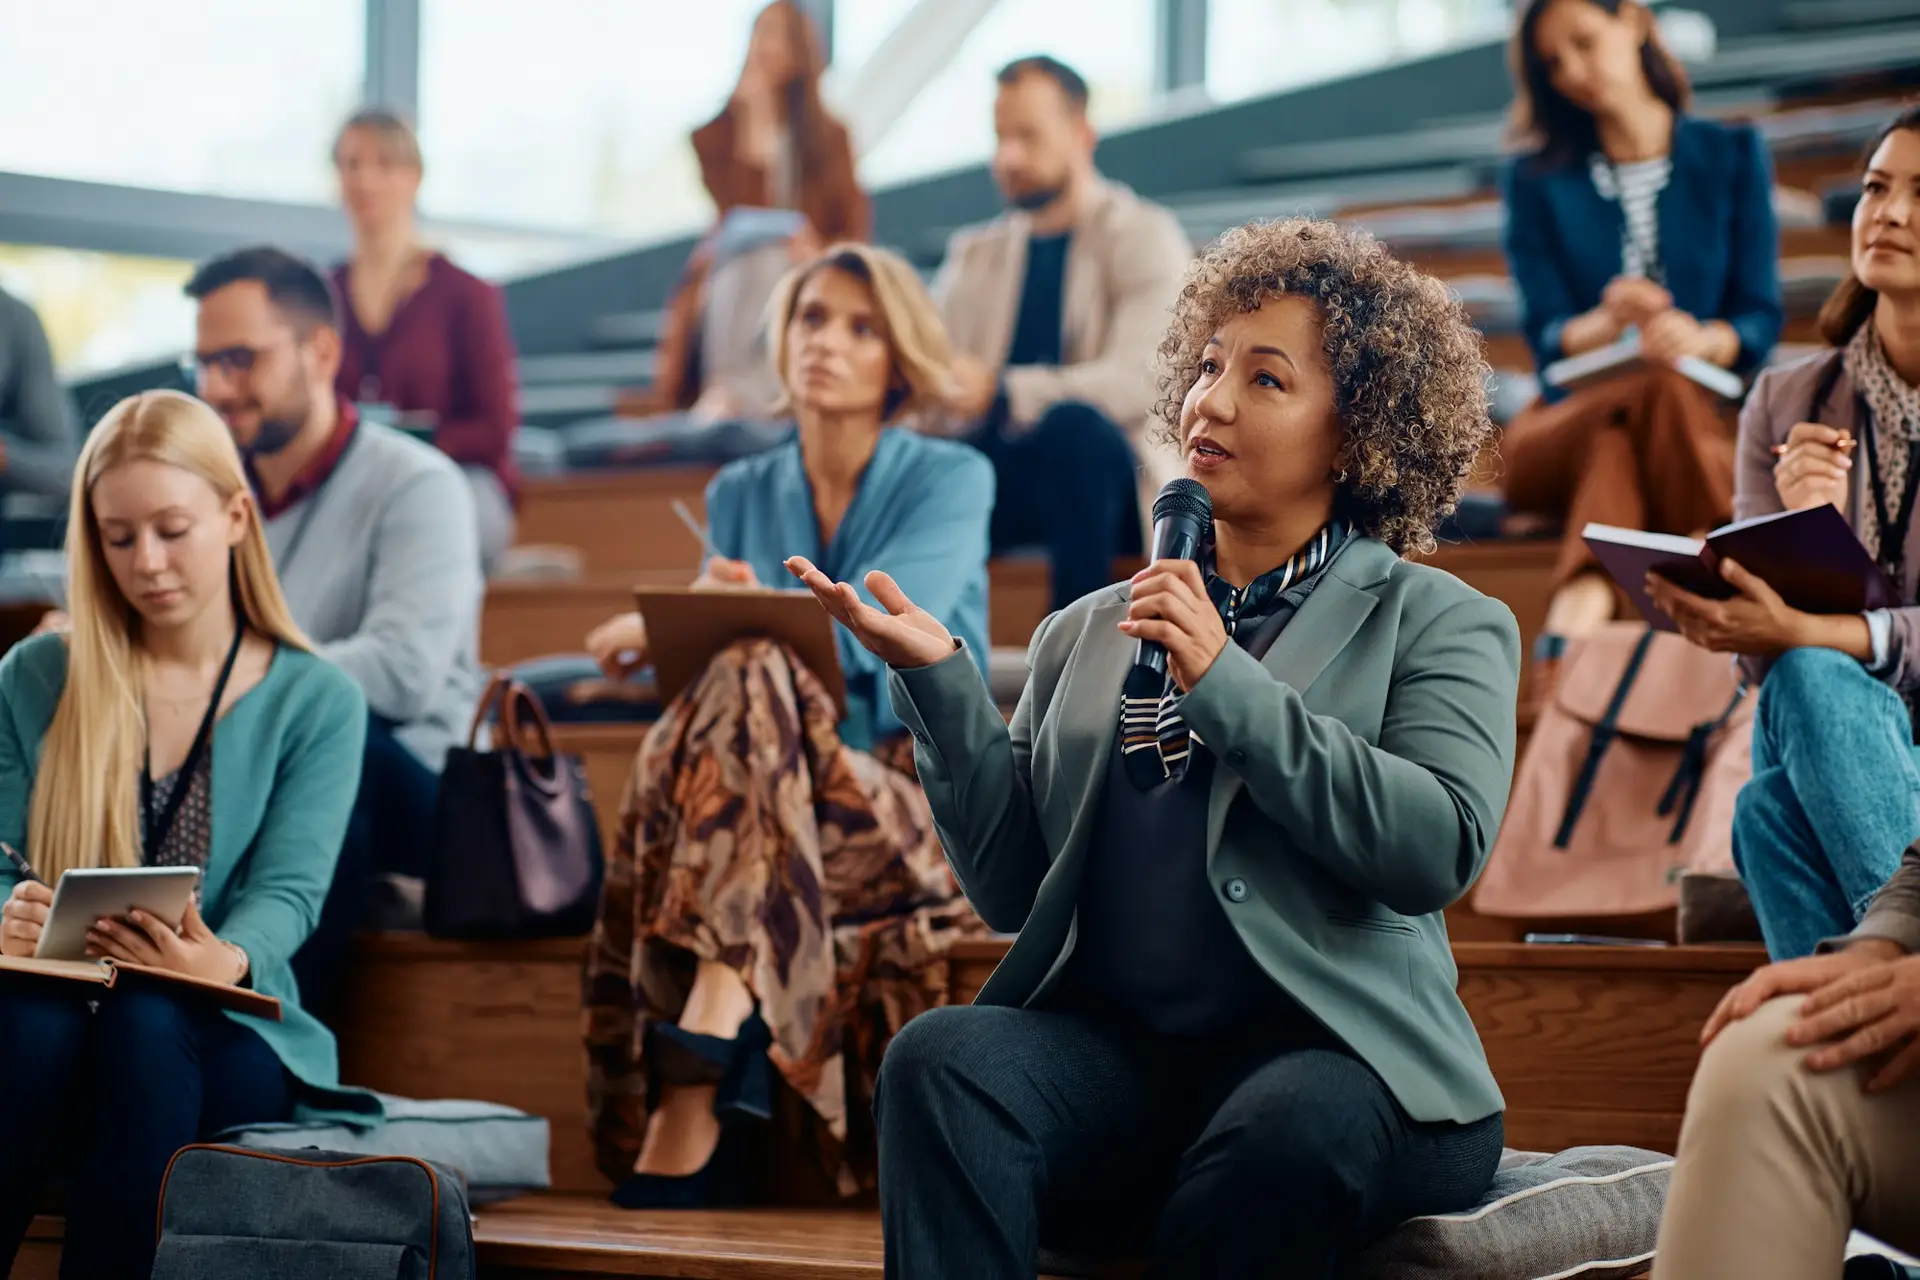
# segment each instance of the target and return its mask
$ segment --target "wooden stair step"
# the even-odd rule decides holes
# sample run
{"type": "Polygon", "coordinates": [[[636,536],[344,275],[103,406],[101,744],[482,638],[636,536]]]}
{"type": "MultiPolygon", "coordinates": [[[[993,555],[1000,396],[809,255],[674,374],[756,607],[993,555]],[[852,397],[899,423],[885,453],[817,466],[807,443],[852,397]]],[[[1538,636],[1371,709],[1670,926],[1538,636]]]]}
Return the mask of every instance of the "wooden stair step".
{"type": "MultiPolygon", "coordinates": [[[[1697,1033],[1723,992],[1765,960],[1759,947],[1553,947],[1494,942],[1458,942],[1453,945],[1461,992],[1509,1103],[1507,1145],[1548,1151],[1588,1142],[1629,1143],[1671,1151],[1698,1052],[1697,1033]]],[[[580,968],[583,940],[467,945],[400,934],[358,939],[340,1038],[344,1079],[408,1097],[483,1097],[547,1117],[552,1125],[554,1190],[566,1192],[604,1192],[585,1134],[585,1069],[580,1040],[580,968]]],[[[956,943],[950,966],[951,999],[970,1002],[1010,944],[1001,938],[956,943]]]]}
{"type": "Polygon", "coordinates": [[[545,1196],[507,1202],[481,1211],[474,1230],[481,1275],[487,1280],[610,1275],[735,1280],[834,1280],[882,1275],[882,1251],[878,1215],[864,1210],[765,1210],[634,1212],[619,1209],[601,1198],[545,1196]]]}

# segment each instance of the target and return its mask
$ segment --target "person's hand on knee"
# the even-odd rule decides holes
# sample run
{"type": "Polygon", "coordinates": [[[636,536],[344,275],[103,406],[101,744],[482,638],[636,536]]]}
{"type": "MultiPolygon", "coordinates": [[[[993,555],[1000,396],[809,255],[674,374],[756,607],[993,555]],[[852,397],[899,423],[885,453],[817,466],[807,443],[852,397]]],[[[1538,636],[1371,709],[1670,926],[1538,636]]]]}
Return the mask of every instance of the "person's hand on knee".
{"type": "Polygon", "coordinates": [[[1702,1045],[1710,1044],[1725,1027],[1753,1015],[1765,1002],[1781,996],[1813,993],[1859,972],[1881,966],[1906,954],[1897,944],[1885,939],[1865,939],[1832,953],[1789,960],[1764,966],[1727,992],[1706,1023],[1700,1036],[1702,1045]]]}
{"type": "Polygon", "coordinates": [[[1831,1071],[1870,1059],[1878,1059],[1877,1069],[1866,1083],[1867,1092],[1879,1092],[1902,1082],[1920,1066],[1920,958],[1901,953],[1897,958],[1862,965],[1811,993],[1801,1006],[1797,1020],[1788,1028],[1787,1043],[1796,1047],[1817,1046],[1805,1059],[1808,1070],[1831,1071]]]}

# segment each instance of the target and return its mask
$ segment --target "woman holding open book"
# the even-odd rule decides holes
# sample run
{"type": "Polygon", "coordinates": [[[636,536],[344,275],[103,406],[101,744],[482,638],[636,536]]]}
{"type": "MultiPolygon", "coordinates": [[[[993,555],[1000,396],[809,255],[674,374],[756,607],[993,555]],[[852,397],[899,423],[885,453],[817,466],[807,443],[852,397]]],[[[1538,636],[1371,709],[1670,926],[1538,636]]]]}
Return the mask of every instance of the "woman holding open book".
{"type": "MultiPolygon", "coordinates": [[[[882,662],[843,634],[836,647],[846,686],[846,715],[791,648],[771,640],[741,641],[713,655],[700,676],[668,705],[637,753],[587,968],[592,1125],[603,1168],[620,1182],[615,1201],[633,1208],[717,1204],[740,1196],[742,1120],[769,1114],[774,1070],[806,1104],[805,1152],[848,1192],[872,1180],[867,1140],[848,1141],[868,1120],[867,1101],[885,1044],[908,1017],[944,1000],[948,943],[979,925],[945,862],[902,726],[881,691],[882,662]]],[[[983,656],[992,468],[976,451],[892,425],[947,394],[948,342],[926,291],[909,264],[884,251],[844,244],[788,275],[775,298],[768,332],[798,432],[788,443],[721,469],[705,494],[712,552],[695,585],[723,590],[788,582],[782,563],[793,554],[817,555],[853,580],[884,567],[983,656]]],[[[611,675],[647,662],[648,623],[630,613],[597,628],[586,643],[611,675]]]]}
{"type": "Polygon", "coordinates": [[[1764,373],[1742,412],[1737,512],[1746,517],[1831,503],[1843,511],[1908,605],[1864,616],[1815,617],[1785,609],[1764,585],[1733,573],[1741,596],[1723,605],[1664,590],[1669,611],[1697,644],[1773,660],[1765,671],[1753,741],[1754,773],[1735,810],[1734,850],[1776,960],[1730,992],[1712,1018],[1691,1093],[1657,1249],[1657,1280],[1719,1275],[1769,1280],[1838,1275],[1849,1228],[1860,1228],[1907,1252],[1920,1247],[1913,1127],[1920,1110],[1920,1044],[1914,1037],[1920,921],[1915,912],[1920,849],[1902,849],[1920,833],[1920,780],[1909,710],[1920,681],[1920,531],[1913,522],[1913,496],[1920,477],[1920,118],[1920,107],[1906,109],[1871,146],[1852,224],[1851,271],[1821,313],[1822,334],[1836,349],[1764,373]]]}
{"type": "Polygon", "coordinates": [[[123,400],[94,429],[79,459],[68,530],[70,633],[34,636],[0,660],[0,839],[21,850],[36,879],[0,862],[0,954],[15,960],[34,956],[60,875],[78,867],[194,866],[202,871],[197,898],[178,930],[143,914],[93,925],[88,955],[251,990],[280,1001],[279,1022],[230,1012],[186,983],[124,981],[111,989],[9,972],[0,983],[0,1060],[12,1099],[0,1176],[0,1272],[21,1243],[47,1176],[72,1153],[62,1277],[134,1280],[152,1270],[157,1199],[166,1164],[177,1148],[232,1126],[283,1120],[297,1107],[377,1119],[369,1100],[340,1092],[331,1034],[300,1007],[289,961],[311,931],[324,901],[358,784],[366,707],[353,681],[315,655],[287,611],[233,441],[218,416],[192,397],[162,390],[123,400]]]}
{"type": "Polygon", "coordinates": [[[1535,653],[1530,703],[1550,698],[1565,643],[1613,617],[1618,597],[1579,537],[1588,521],[1686,535],[1724,523],[1731,508],[1734,430],[1723,401],[1680,370],[1695,361],[1743,375],[1763,364],[1783,323],[1770,160],[1758,132],[1688,116],[1689,90],[1684,70],[1662,44],[1651,12],[1636,0],[1532,0],[1522,10],[1512,44],[1516,127],[1533,149],[1512,164],[1505,185],[1507,258],[1520,293],[1525,333],[1542,377],[1556,361],[1619,346],[1624,366],[1571,393],[1552,385],[1507,426],[1503,442],[1509,506],[1564,518],[1565,529],[1546,626],[1535,653]]]}
{"type": "Polygon", "coordinates": [[[1656,598],[1695,644],[1748,657],[1749,674],[1763,678],[1754,729],[1752,778],[1738,796],[1732,848],[1775,960],[1811,955],[1822,941],[1848,932],[1920,833],[1920,750],[1914,746],[1912,707],[1920,676],[1920,527],[1913,515],[1920,475],[1920,194],[1920,111],[1918,107],[1900,116],[1871,147],[1852,226],[1851,271],[1820,314],[1821,332],[1834,349],[1769,370],[1758,379],[1741,415],[1735,513],[1743,519],[1831,503],[1842,511],[1909,607],[1853,615],[1815,616],[1789,609],[1765,583],[1737,569],[1727,573],[1741,595],[1727,603],[1708,601],[1658,582],[1656,598]]]}

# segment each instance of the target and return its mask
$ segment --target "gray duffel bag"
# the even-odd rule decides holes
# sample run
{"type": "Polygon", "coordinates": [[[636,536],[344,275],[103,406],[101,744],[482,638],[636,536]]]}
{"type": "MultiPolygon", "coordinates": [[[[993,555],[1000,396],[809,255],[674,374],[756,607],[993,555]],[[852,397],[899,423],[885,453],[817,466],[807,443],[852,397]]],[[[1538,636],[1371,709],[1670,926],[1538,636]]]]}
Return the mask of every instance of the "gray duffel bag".
{"type": "Polygon", "coordinates": [[[161,1188],[160,1238],[152,1280],[248,1280],[269,1275],[277,1280],[473,1280],[475,1269],[470,1210],[461,1176],[444,1166],[416,1158],[352,1155],[313,1149],[269,1152],[207,1143],[183,1148],[173,1159],[161,1188]]]}

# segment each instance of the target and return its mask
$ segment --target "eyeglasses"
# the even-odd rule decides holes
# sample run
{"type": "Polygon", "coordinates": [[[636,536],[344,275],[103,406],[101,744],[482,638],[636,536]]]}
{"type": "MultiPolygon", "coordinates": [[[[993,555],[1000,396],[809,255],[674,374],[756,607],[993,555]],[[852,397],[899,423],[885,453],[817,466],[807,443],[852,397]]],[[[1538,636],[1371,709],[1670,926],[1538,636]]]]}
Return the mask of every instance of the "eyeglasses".
{"type": "Polygon", "coordinates": [[[249,375],[260,358],[276,349],[277,345],[273,347],[258,347],[234,346],[207,353],[191,353],[181,357],[180,366],[183,377],[202,380],[216,371],[232,378],[243,378],[249,375]]]}

